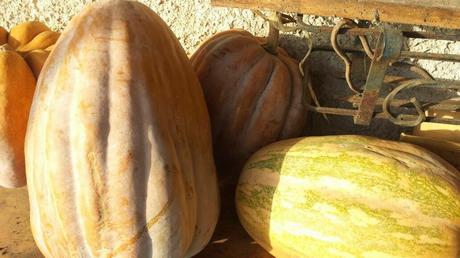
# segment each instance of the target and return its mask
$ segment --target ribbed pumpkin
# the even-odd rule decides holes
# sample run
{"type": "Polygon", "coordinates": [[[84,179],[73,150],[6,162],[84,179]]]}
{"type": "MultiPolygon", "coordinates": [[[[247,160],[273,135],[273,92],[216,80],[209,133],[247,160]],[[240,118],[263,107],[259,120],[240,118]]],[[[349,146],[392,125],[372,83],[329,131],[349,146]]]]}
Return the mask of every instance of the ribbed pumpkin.
{"type": "Polygon", "coordinates": [[[60,33],[51,31],[43,24],[37,21],[33,21],[20,24],[11,29],[9,34],[4,28],[0,27],[0,136],[0,186],[7,187],[19,187],[26,184],[24,157],[24,139],[26,130],[29,111],[35,88],[36,79],[40,72],[42,66],[48,55],[49,51],[43,49],[53,45],[60,33]]]}
{"type": "Polygon", "coordinates": [[[27,175],[33,237],[45,257],[189,257],[200,251],[210,239],[216,223],[219,209],[217,183],[212,152],[210,123],[202,90],[186,54],[169,28],[154,12],[140,3],[128,1],[102,1],[94,4],[73,19],[63,33],[46,63],[38,82],[29,120],[25,146],[27,175]]]}
{"type": "Polygon", "coordinates": [[[434,257],[453,258],[460,257],[460,176],[454,168],[434,154],[414,145],[359,136],[326,136],[292,139],[274,143],[256,152],[246,164],[237,188],[236,202],[238,214],[242,225],[255,240],[278,258],[289,257],[334,258],[338,257],[363,258],[385,257],[398,258],[434,257]]]}
{"type": "Polygon", "coordinates": [[[194,67],[204,91],[211,119],[214,149],[217,167],[222,180],[237,181],[238,175],[224,173],[236,173],[240,171],[245,162],[254,151],[276,140],[299,136],[306,123],[306,108],[303,102],[305,97],[303,93],[302,79],[298,66],[298,62],[288,56],[286,52],[279,47],[269,51],[266,40],[255,37],[247,31],[237,30],[231,30],[217,34],[202,44],[191,58],[194,67]]]}

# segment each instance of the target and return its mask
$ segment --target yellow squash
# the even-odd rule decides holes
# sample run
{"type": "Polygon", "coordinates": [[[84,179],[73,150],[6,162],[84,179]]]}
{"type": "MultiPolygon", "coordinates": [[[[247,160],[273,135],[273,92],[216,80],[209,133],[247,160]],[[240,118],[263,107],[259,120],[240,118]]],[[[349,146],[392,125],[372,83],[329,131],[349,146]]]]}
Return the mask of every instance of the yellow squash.
{"type": "Polygon", "coordinates": [[[457,170],[435,154],[415,145],[361,136],[323,136],[300,138],[282,141],[267,146],[256,152],[246,164],[237,186],[236,205],[241,223],[251,236],[262,246],[278,258],[296,257],[315,258],[335,258],[339,257],[356,258],[431,258],[435,257],[460,258],[460,175],[457,170]]]}

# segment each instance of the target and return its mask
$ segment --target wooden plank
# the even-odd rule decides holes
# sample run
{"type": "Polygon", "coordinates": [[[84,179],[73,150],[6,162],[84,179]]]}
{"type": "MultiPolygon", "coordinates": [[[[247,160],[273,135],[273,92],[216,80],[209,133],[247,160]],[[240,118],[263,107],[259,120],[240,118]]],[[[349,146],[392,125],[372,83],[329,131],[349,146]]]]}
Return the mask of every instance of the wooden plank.
{"type": "Polygon", "coordinates": [[[435,123],[427,122],[422,122],[419,126],[415,127],[413,131],[413,135],[418,136],[450,141],[460,143],[460,125],[448,124],[435,123]]]}
{"type": "Polygon", "coordinates": [[[327,16],[332,16],[356,19],[371,20],[377,19],[384,22],[424,25],[454,29],[460,29],[460,0],[286,0],[282,1],[278,0],[212,0],[212,5],[217,6],[234,7],[252,9],[263,9],[276,10],[286,12],[295,12],[314,15],[327,16]]]}

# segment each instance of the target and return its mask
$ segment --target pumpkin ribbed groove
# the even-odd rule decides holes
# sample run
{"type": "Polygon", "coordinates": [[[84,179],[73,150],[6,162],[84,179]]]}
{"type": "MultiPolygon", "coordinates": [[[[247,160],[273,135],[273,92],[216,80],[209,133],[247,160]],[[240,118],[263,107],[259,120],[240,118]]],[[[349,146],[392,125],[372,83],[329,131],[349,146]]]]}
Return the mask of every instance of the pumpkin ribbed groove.
{"type": "MultiPolygon", "coordinates": [[[[222,90],[220,98],[234,94],[232,91],[236,91],[236,94],[247,96],[240,108],[235,111],[237,112],[244,112],[245,107],[246,108],[254,110],[256,104],[253,100],[255,96],[260,96],[263,92],[259,86],[261,82],[257,76],[257,71],[250,66],[237,81],[236,85],[244,83],[248,85],[252,85],[252,87],[238,87],[230,88],[230,87],[222,89],[210,87],[204,87],[205,94],[210,95],[219,94],[214,91],[222,90]]],[[[238,116],[232,117],[232,113],[235,113],[234,107],[238,105],[238,99],[234,99],[230,105],[224,105],[222,108],[222,115],[220,116],[212,117],[211,123],[216,125],[213,129],[213,135],[216,139],[229,138],[234,138],[239,134],[243,135],[247,126],[246,121],[244,116],[238,116]],[[233,117],[235,120],[228,119],[233,117]]],[[[254,56],[254,65],[258,65],[264,59],[264,55],[254,56]]]]}
{"type": "MultiPolygon", "coordinates": [[[[260,110],[259,107],[261,103],[261,97],[266,95],[266,90],[270,88],[272,75],[274,70],[272,60],[262,55],[257,59],[257,61],[249,71],[245,73],[243,78],[248,76],[248,81],[245,81],[244,84],[253,85],[253,87],[246,87],[248,88],[241,87],[242,91],[246,88],[246,92],[238,92],[242,95],[247,96],[247,107],[250,114],[254,114],[260,110]],[[266,71],[268,76],[265,81],[260,80],[257,76],[258,70],[266,71]],[[266,66],[262,68],[258,66],[266,66]],[[253,91],[253,94],[250,92],[253,91]],[[270,60],[263,60],[268,59],[270,60]]],[[[255,119],[258,117],[254,116],[251,116],[249,121],[245,121],[244,117],[240,118],[240,123],[242,123],[243,127],[241,131],[231,129],[233,128],[227,129],[227,133],[234,131],[242,133],[240,134],[242,138],[246,137],[246,134],[253,124],[255,119]]],[[[245,109],[245,106],[241,106],[239,110],[245,109]]],[[[235,100],[234,106],[238,105],[235,100]]],[[[228,137],[228,133],[223,136],[228,137]]],[[[222,127],[227,128],[224,124],[222,127]]],[[[228,122],[232,125],[231,121],[228,122]]],[[[234,136],[237,137],[238,133],[234,136]]]]}
{"type": "MultiPolygon", "coordinates": [[[[292,134],[296,136],[299,126],[296,122],[296,120],[304,115],[303,119],[306,120],[307,118],[305,114],[305,105],[302,101],[304,97],[303,86],[301,87],[295,87],[291,88],[288,104],[287,113],[284,120],[283,125],[284,125],[277,139],[283,139],[290,138],[292,134]],[[303,97],[299,98],[295,96],[303,96],[303,97]]],[[[292,71],[298,71],[299,67],[286,57],[287,56],[278,55],[279,59],[284,63],[286,67],[291,67],[288,69],[290,76],[290,85],[302,85],[302,79],[296,74],[292,71]]]]}

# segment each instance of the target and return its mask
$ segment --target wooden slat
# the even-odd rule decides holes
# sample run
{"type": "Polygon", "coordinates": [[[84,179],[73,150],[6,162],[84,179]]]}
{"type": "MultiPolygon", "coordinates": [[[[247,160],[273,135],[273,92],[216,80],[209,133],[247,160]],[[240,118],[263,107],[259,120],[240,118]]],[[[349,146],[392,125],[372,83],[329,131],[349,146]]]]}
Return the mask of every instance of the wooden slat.
{"type": "Polygon", "coordinates": [[[378,17],[380,21],[387,22],[411,24],[424,25],[455,29],[460,29],[460,0],[282,0],[211,0],[213,6],[219,6],[234,7],[252,9],[267,9],[288,12],[295,12],[314,15],[327,16],[334,16],[348,18],[368,20],[373,20],[378,17]]]}
{"type": "Polygon", "coordinates": [[[413,135],[417,136],[426,137],[443,140],[446,140],[459,143],[460,145],[460,125],[448,124],[436,123],[428,122],[424,122],[413,129],[413,135]]]}

